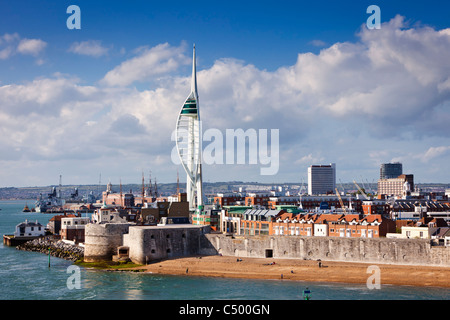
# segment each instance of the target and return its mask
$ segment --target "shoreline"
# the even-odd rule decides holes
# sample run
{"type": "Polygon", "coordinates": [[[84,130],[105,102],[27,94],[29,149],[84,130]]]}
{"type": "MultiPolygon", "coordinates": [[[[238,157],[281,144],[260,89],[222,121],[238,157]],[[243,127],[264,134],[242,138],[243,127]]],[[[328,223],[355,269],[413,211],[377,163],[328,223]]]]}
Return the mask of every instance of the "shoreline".
{"type": "Polygon", "coordinates": [[[229,278],[273,280],[307,281],[314,282],[326,282],[366,284],[372,273],[367,267],[376,265],[380,270],[380,285],[403,285],[425,287],[437,287],[450,288],[450,268],[440,267],[360,263],[327,261],[321,261],[323,267],[319,267],[319,262],[314,260],[279,259],[269,258],[244,258],[221,256],[198,256],[196,257],[184,257],[169,259],[138,267],[121,269],[121,271],[136,271],[167,275],[199,276],[229,278]]]}

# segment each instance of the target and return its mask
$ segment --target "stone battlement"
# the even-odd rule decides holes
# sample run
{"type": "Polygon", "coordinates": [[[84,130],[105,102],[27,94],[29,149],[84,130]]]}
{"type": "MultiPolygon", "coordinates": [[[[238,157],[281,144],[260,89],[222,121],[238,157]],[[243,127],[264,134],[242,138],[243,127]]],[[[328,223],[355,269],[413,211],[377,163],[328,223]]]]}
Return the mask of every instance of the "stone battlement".
{"type": "Polygon", "coordinates": [[[409,265],[444,266],[450,266],[450,247],[436,247],[431,245],[429,240],[423,239],[356,238],[292,236],[228,236],[223,234],[211,233],[208,226],[193,225],[137,226],[125,224],[90,224],[86,226],[85,261],[89,262],[105,260],[111,260],[113,255],[118,255],[118,248],[122,246],[127,247],[129,258],[136,263],[144,264],[169,258],[198,255],[212,255],[221,254],[225,256],[313,260],[372,263],[409,265]]]}
{"type": "Polygon", "coordinates": [[[399,239],[377,238],[350,238],[328,237],[284,236],[246,236],[232,237],[219,234],[207,234],[205,236],[218,253],[226,256],[249,257],[261,258],[268,257],[288,259],[319,260],[330,261],[355,262],[389,264],[437,266],[450,266],[450,247],[437,247],[431,246],[430,241],[425,239],[399,239]]]}

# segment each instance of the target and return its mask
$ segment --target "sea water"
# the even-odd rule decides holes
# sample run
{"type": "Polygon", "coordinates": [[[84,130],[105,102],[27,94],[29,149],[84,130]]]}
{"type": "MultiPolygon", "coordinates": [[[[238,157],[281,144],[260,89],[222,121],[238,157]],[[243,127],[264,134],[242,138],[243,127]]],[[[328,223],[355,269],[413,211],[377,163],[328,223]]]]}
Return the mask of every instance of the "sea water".
{"type": "MultiPolygon", "coordinates": [[[[166,276],[147,273],[121,272],[113,272],[84,268],[80,268],[80,285],[78,289],[68,285],[68,279],[73,273],[67,269],[74,263],[50,256],[50,268],[48,264],[48,256],[41,253],[22,251],[0,244],[0,300],[195,300],[302,300],[303,289],[309,288],[312,300],[450,300],[450,289],[435,287],[425,287],[381,285],[381,289],[370,289],[364,284],[355,284],[274,280],[251,280],[184,276],[166,276]]],[[[33,201],[0,201],[0,235],[13,233],[16,225],[28,219],[30,221],[37,221],[45,226],[53,215],[40,213],[22,213],[25,203],[32,209],[33,201]]]]}

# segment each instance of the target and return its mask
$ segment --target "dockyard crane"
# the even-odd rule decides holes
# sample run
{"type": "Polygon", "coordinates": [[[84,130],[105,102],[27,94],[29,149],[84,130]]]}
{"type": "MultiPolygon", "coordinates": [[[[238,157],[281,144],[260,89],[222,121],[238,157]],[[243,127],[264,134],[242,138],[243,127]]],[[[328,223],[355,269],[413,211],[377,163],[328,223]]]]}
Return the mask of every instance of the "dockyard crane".
{"type": "Polygon", "coordinates": [[[344,196],[346,193],[342,183],[341,179],[339,179],[341,188],[342,188],[343,194],[344,196]]]}
{"type": "Polygon", "coordinates": [[[367,195],[356,182],[354,179],[353,182],[360,192],[366,199],[366,200],[370,200],[370,199],[367,195]]]}
{"type": "Polygon", "coordinates": [[[301,179],[302,182],[299,190],[299,194],[300,196],[306,192],[302,191],[305,189],[304,182],[304,178],[301,179]]]}
{"type": "Polygon", "coordinates": [[[336,193],[338,197],[342,210],[343,208],[344,214],[347,214],[347,211],[346,210],[342,199],[337,188],[335,188],[336,193]]]}

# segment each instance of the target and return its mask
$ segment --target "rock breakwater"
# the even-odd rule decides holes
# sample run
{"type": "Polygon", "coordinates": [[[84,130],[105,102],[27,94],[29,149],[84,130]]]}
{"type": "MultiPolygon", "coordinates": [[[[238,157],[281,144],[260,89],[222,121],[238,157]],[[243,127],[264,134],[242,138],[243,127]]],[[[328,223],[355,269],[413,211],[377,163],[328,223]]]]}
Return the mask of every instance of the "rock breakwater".
{"type": "Polygon", "coordinates": [[[67,260],[74,261],[84,258],[84,248],[80,246],[76,245],[69,244],[59,240],[44,238],[39,238],[27,242],[17,246],[16,249],[18,250],[38,252],[46,254],[49,254],[49,248],[50,250],[50,255],[55,257],[60,258],[67,260]]]}

